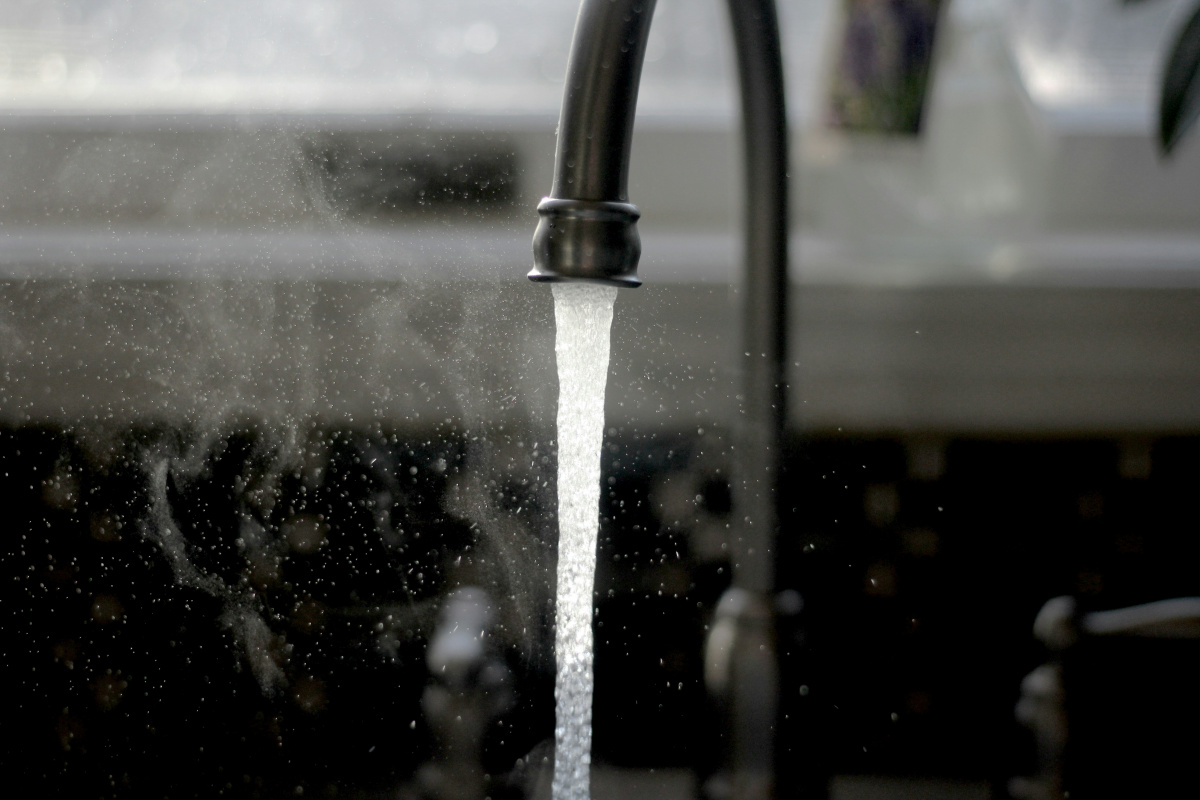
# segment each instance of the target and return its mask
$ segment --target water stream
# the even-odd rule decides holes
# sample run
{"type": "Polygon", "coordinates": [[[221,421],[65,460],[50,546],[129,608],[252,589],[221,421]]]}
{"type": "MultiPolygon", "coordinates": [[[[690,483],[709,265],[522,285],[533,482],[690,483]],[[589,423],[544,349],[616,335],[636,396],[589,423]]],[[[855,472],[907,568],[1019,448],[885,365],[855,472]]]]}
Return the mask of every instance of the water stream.
{"type": "Polygon", "coordinates": [[[579,283],[558,283],[553,286],[557,332],[556,355],[559,381],[558,430],[558,501],[559,537],[556,612],[556,751],[552,793],[554,800],[585,800],[589,798],[593,680],[593,593],[599,518],[600,456],[604,425],[604,400],[610,347],[608,343],[617,288],[579,283]]]}

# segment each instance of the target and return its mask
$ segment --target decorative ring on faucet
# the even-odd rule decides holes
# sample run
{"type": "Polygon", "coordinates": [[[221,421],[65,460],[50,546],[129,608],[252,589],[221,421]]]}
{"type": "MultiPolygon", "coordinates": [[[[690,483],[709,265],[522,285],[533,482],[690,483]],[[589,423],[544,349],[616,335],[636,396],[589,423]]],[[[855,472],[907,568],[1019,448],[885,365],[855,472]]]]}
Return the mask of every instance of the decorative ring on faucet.
{"type": "Polygon", "coordinates": [[[538,210],[541,219],[533,237],[534,267],[527,277],[534,281],[585,281],[632,288],[642,284],[636,273],[641,251],[640,237],[635,224],[641,215],[636,206],[623,202],[565,199],[546,197],[539,203],[538,210]]]}

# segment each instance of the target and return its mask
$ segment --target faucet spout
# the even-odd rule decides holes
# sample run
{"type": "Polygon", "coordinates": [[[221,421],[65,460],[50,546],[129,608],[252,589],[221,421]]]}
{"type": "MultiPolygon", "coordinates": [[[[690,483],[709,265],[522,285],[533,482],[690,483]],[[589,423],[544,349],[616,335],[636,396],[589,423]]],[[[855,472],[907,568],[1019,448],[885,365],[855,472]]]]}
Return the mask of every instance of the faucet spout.
{"type": "MultiPolygon", "coordinates": [[[[553,182],[550,194],[538,206],[540,220],[533,239],[534,267],[527,276],[534,281],[586,281],[625,287],[640,286],[637,269],[642,247],[636,225],[641,214],[628,198],[628,174],[637,97],[655,0],[582,0],[567,68],[557,141],[553,182]]],[[[747,287],[759,287],[750,303],[768,311],[768,325],[757,325],[759,331],[772,330],[765,338],[779,341],[786,309],[787,219],[787,130],[778,26],[774,0],[729,0],[741,89],[747,192],[746,225],[747,287]]]]}
{"type": "Polygon", "coordinates": [[[640,286],[636,271],[641,249],[636,223],[641,213],[628,200],[628,173],[637,95],[655,0],[585,0],[581,6],[569,59],[557,141],[552,193],[537,206],[541,219],[534,236],[535,267],[528,275],[534,281],[582,280],[626,287],[640,286]]]}

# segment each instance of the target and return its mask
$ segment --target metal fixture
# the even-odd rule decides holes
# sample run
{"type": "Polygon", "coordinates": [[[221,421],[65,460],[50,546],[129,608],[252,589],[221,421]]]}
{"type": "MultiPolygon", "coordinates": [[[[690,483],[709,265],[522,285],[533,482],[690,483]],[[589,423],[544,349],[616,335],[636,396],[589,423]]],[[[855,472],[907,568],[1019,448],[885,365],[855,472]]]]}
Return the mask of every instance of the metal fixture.
{"type": "Polygon", "coordinates": [[[1033,733],[1036,769],[1033,776],[1013,778],[1008,793],[1022,800],[1050,800],[1069,796],[1118,797],[1149,791],[1146,796],[1165,797],[1188,793],[1195,784],[1194,753],[1200,737],[1192,723],[1200,704],[1200,693],[1195,689],[1194,670],[1200,650],[1200,597],[1179,597],[1129,607],[1081,613],[1074,597],[1062,596],[1045,602],[1034,623],[1034,635],[1046,648],[1049,659],[1024,678],[1015,717],[1033,733]]]}
{"type": "Polygon", "coordinates": [[[514,704],[511,675],[502,658],[491,643],[496,615],[490,599],[483,590],[475,587],[462,587],[448,595],[442,608],[438,626],[429,643],[426,658],[431,680],[423,695],[422,704],[426,719],[439,745],[437,759],[422,768],[418,777],[424,795],[435,800],[476,800],[487,795],[488,777],[483,761],[482,744],[486,727],[514,704]]]}
{"type": "MultiPolygon", "coordinates": [[[[706,659],[711,680],[727,702],[732,747],[730,785],[735,798],[770,797],[774,792],[773,754],[775,745],[777,667],[773,631],[774,549],[778,528],[777,487],[787,404],[785,380],[787,315],[788,153],[782,62],[774,0],[729,0],[741,95],[745,166],[745,270],[742,285],[742,402],[734,430],[734,518],[740,521],[732,536],[733,586],[720,605],[720,637],[710,639],[706,659]]],[[[567,72],[551,194],[539,203],[540,222],[534,236],[534,267],[528,277],[535,281],[588,281],[630,288],[641,284],[636,272],[641,246],[636,226],[640,214],[628,198],[628,168],[637,95],[654,0],[584,0],[578,17],[567,72]]]]}

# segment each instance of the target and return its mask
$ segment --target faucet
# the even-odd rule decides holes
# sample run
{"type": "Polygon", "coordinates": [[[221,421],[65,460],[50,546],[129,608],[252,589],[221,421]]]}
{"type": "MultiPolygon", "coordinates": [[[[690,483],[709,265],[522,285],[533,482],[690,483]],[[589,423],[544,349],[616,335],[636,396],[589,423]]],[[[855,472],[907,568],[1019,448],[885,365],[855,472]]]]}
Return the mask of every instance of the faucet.
{"type": "MultiPolygon", "coordinates": [[[[775,794],[778,708],[778,672],[775,639],[775,541],[779,525],[777,491],[787,410],[786,365],[788,234],[788,138],[777,14],[773,0],[729,0],[740,87],[745,173],[744,259],[740,359],[741,401],[733,431],[733,514],[731,587],[721,599],[706,649],[705,680],[724,712],[730,749],[723,791],[713,788],[709,794],[739,798],[769,798],[775,794]]],[[[628,198],[628,171],[637,93],[655,0],[582,0],[569,58],[551,194],[538,204],[540,219],[533,239],[534,267],[528,277],[535,281],[584,281],[622,287],[638,287],[637,265],[642,247],[636,226],[640,213],[628,198]]]]}

